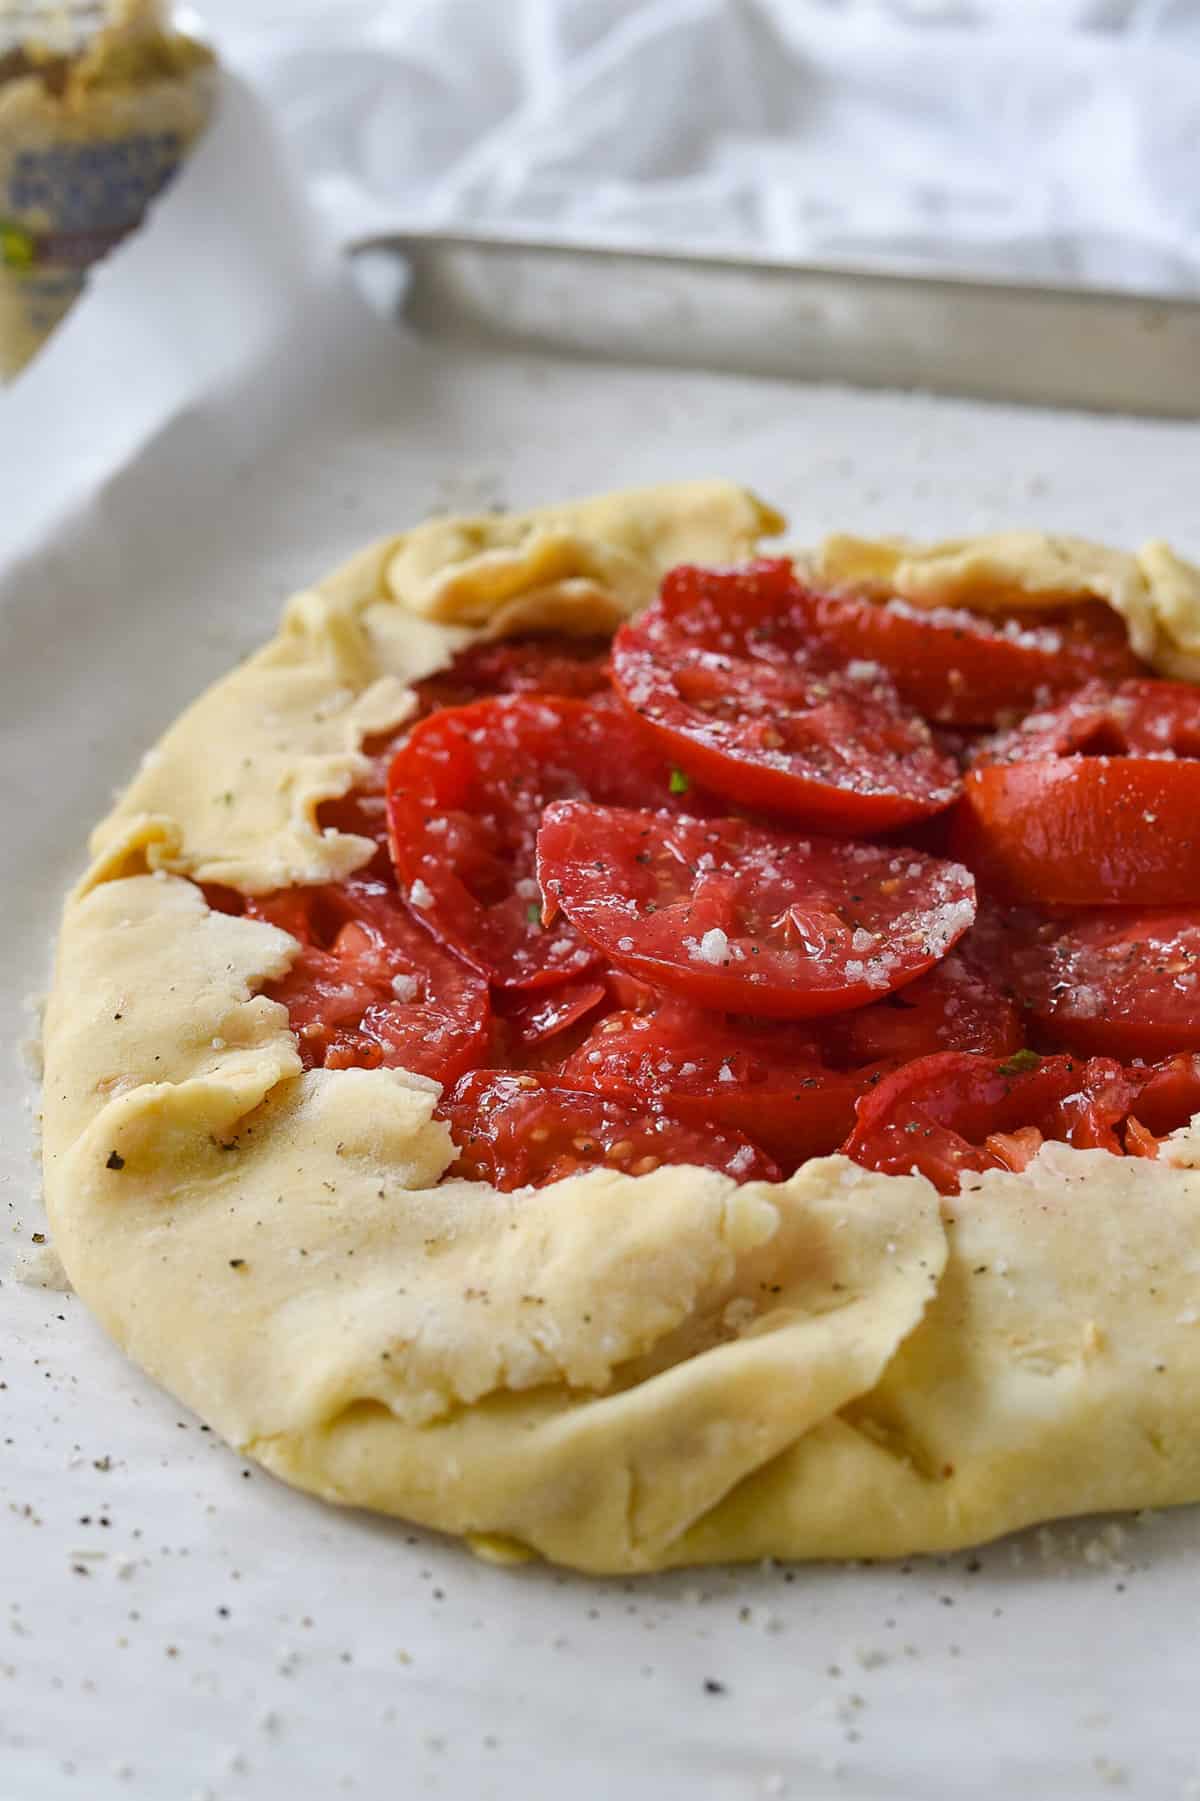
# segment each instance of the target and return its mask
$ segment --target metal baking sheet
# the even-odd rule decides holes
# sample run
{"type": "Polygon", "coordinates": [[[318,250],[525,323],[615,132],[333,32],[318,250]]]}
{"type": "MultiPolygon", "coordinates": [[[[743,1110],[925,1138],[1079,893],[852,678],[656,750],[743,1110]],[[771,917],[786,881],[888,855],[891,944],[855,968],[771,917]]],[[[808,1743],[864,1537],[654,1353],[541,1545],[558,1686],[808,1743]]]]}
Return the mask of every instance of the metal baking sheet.
{"type": "Polygon", "coordinates": [[[371,237],[354,245],[355,255],[402,256],[409,270],[402,317],[415,331],[433,338],[477,345],[500,343],[578,355],[771,377],[847,381],[859,386],[921,389],[1005,401],[1185,417],[1200,416],[1200,300],[1067,287],[1036,287],[831,266],[576,246],[510,237],[436,232],[371,237]]]}

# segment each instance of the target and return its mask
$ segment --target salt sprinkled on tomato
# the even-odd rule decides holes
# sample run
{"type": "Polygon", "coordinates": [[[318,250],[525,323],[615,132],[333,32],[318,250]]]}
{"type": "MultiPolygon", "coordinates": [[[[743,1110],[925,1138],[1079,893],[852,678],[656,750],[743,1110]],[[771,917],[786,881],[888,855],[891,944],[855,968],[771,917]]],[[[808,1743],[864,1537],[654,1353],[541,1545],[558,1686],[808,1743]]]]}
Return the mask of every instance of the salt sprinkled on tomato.
{"type": "Polygon", "coordinates": [[[879,664],[832,655],[800,605],[802,594],[785,563],[764,563],[743,571],[676,570],[665,580],[661,600],[619,631],[613,647],[613,677],[619,696],[648,733],[695,779],[734,803],[766,810],[843,835],[881,831],[937,812],[955,799],[958,772],[933,743],[928,723],[901,705],[889,675],[879,664]]]}
{"type": "Polygon", "coordinates": [[[780,1018],[805,1018],[852,1008],[919,976],[968,928],[974,916],[974,883],[963,867],[911,852],[899,857],[885,847],[812,839],[735,820],[699,820],[558,801],[546,809],[538,839],[538,872],[543,889],[598,951],[648,982],[707,1007],[780,1018]],[[856,932],[883,948],[868,958],[850,956],[856,932]]]}
{"type": "Polygon", "coordinates": [[[595,1167],[638,1177],[673,1162],[770,1180],[839,1147],[871,1169],[922,1171],[947,1193],[966,1175],[1024,1168],[1046,1139],[1147,1158],[1200,1106],[1200,777],[1200,690],[1151,678],[1130,651],[1123,622],[1097,602],[989,617],[811,592],[780,559],[730,571],[674,570],[653,607],[617,635],[611,691],[607,643],[549,636],[471,645],[415,690],[415,725],[364,746],[372,771],[355,791],[321,805],[317,825],[375,842],[375,857],[349,882],[251,899],[210,889],[211,904],[276,923],[299,941],[291,970],[265,991],[286,1004],[305,1068],[396,1065],[433,1078],[460,1154],[452,1172],[508,1189],[595,1167]],[[990,899],[977,916],[974,874],[990,899]]]}

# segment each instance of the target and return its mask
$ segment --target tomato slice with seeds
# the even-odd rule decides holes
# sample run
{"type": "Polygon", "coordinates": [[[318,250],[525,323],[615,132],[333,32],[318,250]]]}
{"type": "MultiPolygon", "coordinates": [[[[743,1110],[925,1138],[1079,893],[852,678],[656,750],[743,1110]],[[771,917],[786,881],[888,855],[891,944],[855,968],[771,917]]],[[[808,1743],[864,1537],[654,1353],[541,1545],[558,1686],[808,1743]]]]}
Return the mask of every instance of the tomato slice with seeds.
{"type": "Polygon", "coordinates": [[[438,1079],[461,1155],[454,1171],[512,1187],[598,1166],[633,1172],[686,1161],[768,1180],[842,1144],[874,1168],[923,1168],[949,1193],[965,1169],[1022,1168],[1046,1137],[1147,1157],[1200,1106],[1200,914],[1187,834],[1200,783],[1200,691],[1141,675],[1120,621],[1098,604],[989,620],[811,593],[783,561],[731,572],[673,571],[651,612],[621,635],[656,682],[663,717],[633,712],[609,693],[607,642],[543,636],[471,645],[416,689],[423,722],[368,743],[376,775],[319,812],[319,822],[375,839],[378,858],[347,884],[213,903],[275,921],[302,944],[290,973],[266,992],[286,1002],[306,1066],[400,1065],[438,1079]],[[994,908],[961,938],[975,903],[969,874],[939,854],[962,844],[996,894],[1057,905],[1055,916],[994,908]],[[723,791],[722,812],[770,808],[789,824],[706,818],[710,803],[687,777],[723,791]],[[901,822],[924,851],[840,841],[901,822]],[[961,768],[970,800],[951,810],[930,800],[939,782],[948,798],[961,768]],[[1012,708],[1038,706],[1017,731],[982,733],[1012,708]],[[840,840],[804,838],[799,819],[814,818],[840,840]],[[1167,1057],[1150,1071],[1113,1062],[1167,1057]]]}
{"type": "Polygon", "coordinates": [[[401,890],[430,932],[503,989],[547,985],[583,975],[600,961],[567,920],[545,930],[535,870],[535,845],[543,810],[554,800],[572,796],[649,807],[676,807],[667,760],[641,737],[620,707],[605,697],[584,701],[549,696],[495,698],[437,712],[416,727],[393,759],[387,783],[392,856],[401,890]]]}
{"type": "Polygon", "coordinates": [[[974,918],[974,883],[967,870],[916,851],[826,839],[809,839],[732,819],[679,818],[565,801],[547,807],[538,839],[538,870],[549,913],[558,905],[588,941],[616,965],[701,1007],[768,1017],[807,1018],[862,1005],[914,979],[946,953],[974,918]]]}
{"type": "Polygon", "coordinates": [[[680,568],[667,575],[659,601],[619,631],[613,645],[613,681],[618,694],[645,732],[693,778],[742,807],[773,811],[841,836],[875,832],[928,816],[949,805],[959,791],[956,767],[933,743],[928,725],[901,706],[890,678],[877,665],[845,660],[822,643],[802,605],[803,595],[787,564],[774,562],[728,573],[680,568]]]}
{"type": "Polygon", "coordinates": [[[1019,998],[1039,1041],[1089,1055],[1112,1054],[1128,1061],[1136,1057],[1159,1059],[1176,1050],[1200,1049],[1200,910],[1097,909],[1048,919],[1026,909],[988,910],[972,937],[997,973],[1001,973],[1019,998]]]}
{"type": "Polygon", "coordinates": [[[632,1106],[571,1088],[547,1074],[481,1070],[465,1077],[437,1109],[448,1125],[460,1152],[450,1174],[491,1183],[504,1193],[523,1186],[540,1186],[598,1166],[636,1177],[667,1163],[713,1168],[740,1181],[779,1179],[779,1170],[764,1153],[736,1132],[696,1129],[654,1106],[632,1106]]]}
{"type": "Polygon", "coordinates": [[[822,1062],[819,1042],[810,1030],[706,1013],[679,1000],[664,1000],[653,1013],[616,1012],[605,1017],[560,1069],[564,1083],[631,1104],[659,1104],[694,1127],[739,1131],[767,1151],[787,1173],[809,1158],[834,1152],[854,1124],[854,1099],[874,1078],[874,1072],[834,1072],[822,1062]]]}
{"type": "Polygon", "coordinates": [[[913,982],[869,1006],[832,1018],[822,1031],[822,1055],[837,1068],[889,1062],[895,1064],[946,1051],[973,1052],[1002,1057],[1021,1048],[1025,1041],[1020,1009],[998,981],[963,958],[960,946],[913,982]]]}
{"type": "Polygon", "coordinates": [[[401,1067],[443,1083],[453,1082],[489,1055],[491,1020],[487,984],[472,970],[437,945],[413,920],[385,884],[359,879],[331,886],[293,889],[245,901],[245,914],[278,926],[300,940],[301,950],[288,973],[263,991],[286,1006],[305,1068],[401,1067]]]}
{"type": "Polygon", "coordinates": [[[886,1174],[923,1173],[943,1194],[957,1193],[963,1172],[1023,1167],[1045,1138],[1122,1155],[1123,1145],[1119,1132],[1143,1086],[1142,1072],[1127,1072],[1111,1057],[1082,1061],[1065,1055],[1043,1058],[1020,1052],[1007,1061],[971,1054],[946,1053],[918,1059],[884,1079],[858,1101],[856,1126],[842,1147],[845,1154],[863,1166],[886,1174]]]}
{"type": "Polygon", "coordinates": [[[815,630],[846,659],[862,659],[878,664],[891,675],[901,699],[939,725],[958,727],[990,726],[1100,675],[1115,679],[1136,675],[1145,667],[1130,648],[1124,621],[1101,602],[1050,613],[1020,613],[998,617],[949,608],[923,609],[895,599],[879,603],[850,596],[810,594],[804,600],[815,630]]]}

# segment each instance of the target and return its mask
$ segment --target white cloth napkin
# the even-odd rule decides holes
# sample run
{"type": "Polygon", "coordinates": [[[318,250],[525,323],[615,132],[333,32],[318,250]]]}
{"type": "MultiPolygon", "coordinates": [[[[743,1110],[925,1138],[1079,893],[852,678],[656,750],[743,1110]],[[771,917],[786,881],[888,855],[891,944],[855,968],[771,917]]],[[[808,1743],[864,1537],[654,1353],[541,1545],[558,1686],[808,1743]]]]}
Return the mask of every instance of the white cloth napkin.
{"type": "Polygon", "coordinates": [[[1178,0],[708,0],[291,0],[202,0],[202,10],[224,50],[267,94],[331,228],[343,239],[371,229],[450,222],[587,240],[871,262],[1182,292],[1200,289],[1200,2],[1178,0]]]}

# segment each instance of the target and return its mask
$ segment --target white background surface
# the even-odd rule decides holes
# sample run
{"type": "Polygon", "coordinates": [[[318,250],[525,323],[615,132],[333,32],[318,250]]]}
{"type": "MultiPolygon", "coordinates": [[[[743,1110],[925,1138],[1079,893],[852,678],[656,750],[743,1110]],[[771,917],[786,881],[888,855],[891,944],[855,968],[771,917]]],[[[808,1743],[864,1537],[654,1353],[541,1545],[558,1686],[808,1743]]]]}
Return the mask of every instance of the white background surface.
{"type": "MultiPolygon", "coordinates": [[[[18,1070],[0,1088],[0,1199],[4,1204],[0,1442],[0,1795],[4,1800],[321,1801],[347,1793],[477,1801],[796,1797],[1085,1801],[1114,1792],[1147,1800],[1200,1795],[1195,1628],[1200,1522],[1189,1512],[1105,1530],[1091,1521],[951,1559],[895,1566],[702,1573],[633,1585],[487,1568],[452,1545],[304,1500],[243,1463],[122,1361],[69,1296],[32,1285],[31,1234],[43,1228],[18,1070]]],[[[0,840],[8,849],[2,977],[9,1020],[42,977],[60,891],[81,864],[83,836],[139,753],[194,693],[270,632],[284,594],[370,537],[441,505],[520,504],[621,483],[720,471],[751,482],[790,511],[798,540],[832,526],[938,533],[1036,521],[1128,542],[1162,532],[1196,555],[1197,431],[1187,426],[1076,418],[902,397],[505,359],[432,357],[366,319],[293,235],[297,220],[244,96],[232,92],[219,129],[152,230],[112,262],[94,300],[6,401],[2,534],[33,553],[0,576],[0,840]],[[174,273],[146,281],[164,255],[174,273]]]]}

